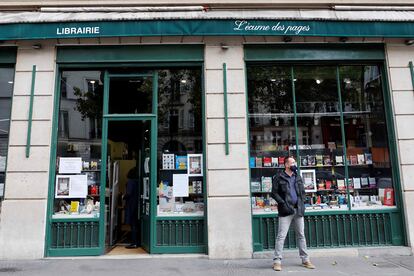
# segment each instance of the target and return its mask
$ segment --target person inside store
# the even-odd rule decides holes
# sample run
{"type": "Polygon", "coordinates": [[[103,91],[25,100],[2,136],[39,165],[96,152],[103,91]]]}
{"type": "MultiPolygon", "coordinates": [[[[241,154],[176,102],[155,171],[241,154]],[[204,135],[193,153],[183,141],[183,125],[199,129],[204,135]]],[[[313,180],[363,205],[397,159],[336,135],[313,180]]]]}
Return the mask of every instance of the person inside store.
{"type": "Polygon", "coordinates": [[[304,186],[301,177],[297,173],[297,167],[295,158],[292,156],[286,156],[284,162],[284,171],[273,177],[271,197],[276,200],[278,207],[278,230],[275,242],[275,249],[273,263],[273,269],[276,271],[282,271],[282,258],[284,243],[291,224],[293,223],[296,235],[296,241],[299,248],[299,255],[302,261],[302,265],[306,268],[310,269],[314,269],[315,267],[311,262],[307,252],[306,239],[304,232],[304,216],[305,206],[304,208],[305,193],[304,186]]]}
{"type": "Polygon", "coordinates": [[[125,204],[125,223],[130,225],[131,229],[131,244],[125,247],[128,249],[138,248],[138,212],[139,186],[138,188],[139,183],[137,171],[136,167],[129,170],[127,177],[126,192],[124,196],[125,204]]]}

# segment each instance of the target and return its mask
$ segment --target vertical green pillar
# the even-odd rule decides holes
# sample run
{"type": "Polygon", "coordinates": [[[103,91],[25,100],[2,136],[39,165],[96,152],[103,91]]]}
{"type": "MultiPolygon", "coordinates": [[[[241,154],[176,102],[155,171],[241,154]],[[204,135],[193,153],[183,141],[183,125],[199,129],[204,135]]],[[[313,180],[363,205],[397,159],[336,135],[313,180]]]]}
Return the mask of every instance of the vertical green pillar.
{"type": "Polygon", "coordinates": [[[33,65],[32,70],[31,88],[30,95],[29,105],[28,122],[27,138],[26,145],[26,158],[29,158],[30,154],[31,138],[32,121],[33,113],[33,109],[34,93],[35,87],[36,69],[36,65],[33,65]]]}
{"type": "Polygon", "coordinates": [[[223,63],[223,83],[224,103],[224,114],[225,134],[225,151],[226,155],[229,155],[229,146],[228,127],[228,110],[227,91],[227,68],[226,63],[223,63]]]}

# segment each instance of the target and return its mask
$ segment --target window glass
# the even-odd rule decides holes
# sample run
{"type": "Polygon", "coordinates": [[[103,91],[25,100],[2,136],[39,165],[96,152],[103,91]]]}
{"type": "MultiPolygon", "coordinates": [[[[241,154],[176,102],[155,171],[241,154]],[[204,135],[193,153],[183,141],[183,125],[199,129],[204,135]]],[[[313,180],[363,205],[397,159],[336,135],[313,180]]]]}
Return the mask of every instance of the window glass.
{"type": "Polygon", "coordinates": [[[305,206],[307,210],[339,210],[377,208],[387,208],[395,206],[394,192],[383,97],[380,66],[373,65],[339,66],[339,81],[337,77],[337,66],[321,65],[280,66],[266,65],[250,65],[247,69],[249,120],[250,165],[252,204],[253,214],[276,211],[275,203],[270,197],[271,177],[283,171],[283,157],[287,155],[295,155],[305,186],[306,193],[305,206]],[[342,116],[337,84],[341,84],[342,116]],[[296,115],[293,107],[296,102],[296,115]],[[298,125],[295,129],[295,118],[298,125]]]}
{"type": "Polygon", "coordinates": [[[59,109],[58,126],[58,136],[56,156],[57,163],[55,185],[54,218],[89,217],[99,217],[99,206],[101,155],[102,114],[103,102],[103,71],[61,71],[61,78],[61,93],[59,109]]]}
{"type": "Polygon", "coordinates": [[[272,176],[282,171],[284,164],[284,158],[285,156],[294,154],[295,136],[291,77],[290,67],[257,67],[253,66],[248,68],[248,87],[249,115],[248,113],[249,124],[250,158],[249,163],[251,174],[252,209],[255,214],[276,211],[276,202],[270,197],[272,176]]]}
{"type": "Polygon", "coordinates": [[[387,130],[381,82],[381,72],[379,66],[347,66],[341,67],[340,74],[343,102],[345,135],[346,139],[347,155],[349,175],[349,183],[351,195],[351,204],[353,209],[384,208],[395,205],[392,174],[389,151],[387,130]]]}
{"type": "Polygon", "coordinates": [[[158,149],[157,153],[158,167],[158,216],[204,215],[203,151],[201,93],[201,70],[194,68],[159,70],[158,123],[158,149]]]}
{"type": "Polygon", "coordinates": [[[305,187],[306,195],[305,204],[306,210],[323,209],[347,209],[347,194],[344,161],[344,152],[341,132],[340,109],[335,66],[298,66],[294,67],[295,73],[295,90],[297,111],[298,141],[299,158],[298,163],[305,187]]]}
{"type": "Polygon", "coordinates": [[[12,99],[14,76],[14,68],[0,68],[0,203],[4,196],[5,183],[6,173],[6,163],[9,135],[12,99]]]}

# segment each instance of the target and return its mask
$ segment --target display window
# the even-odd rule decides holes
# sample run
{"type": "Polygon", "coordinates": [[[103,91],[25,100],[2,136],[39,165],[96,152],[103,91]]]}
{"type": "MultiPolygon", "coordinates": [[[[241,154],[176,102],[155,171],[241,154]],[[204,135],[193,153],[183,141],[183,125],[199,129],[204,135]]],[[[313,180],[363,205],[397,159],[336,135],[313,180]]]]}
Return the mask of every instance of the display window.
{"type": "Polygon", "coordinates": [[[158,124],[158,149],[157,153],[158,167],[158,203],[157,216],[204,216],[204,183],[202,118],[201,70],[193,69],[185,69],[163,70],[159,71],[158,124]]]}
{"type": "Polygon", "coordinates": [[[253,214],[277,212],[276,203],[270,196],[273,177],[284,170],[284,156],[291,155],[296,157],[300,174],[304,182],[306,193],[305,206],[307,210],[352,210],[390,208],[395,207],[394,190],[383,95],[381,68],[377,65],[349,65],[345,66],[315,65],[280,66],[266,65],[250,65],[247,69],[249,117],[251,189],[253,214]]]}
{"type": "Polygon", "coordinates": [[[6,163],[8,147],[9,135],[10,124],[11,110],[13,89],[14,77],[14,68],[0,68],[0,203],[4,197],[5,186],[6,172],[6,163]]]}

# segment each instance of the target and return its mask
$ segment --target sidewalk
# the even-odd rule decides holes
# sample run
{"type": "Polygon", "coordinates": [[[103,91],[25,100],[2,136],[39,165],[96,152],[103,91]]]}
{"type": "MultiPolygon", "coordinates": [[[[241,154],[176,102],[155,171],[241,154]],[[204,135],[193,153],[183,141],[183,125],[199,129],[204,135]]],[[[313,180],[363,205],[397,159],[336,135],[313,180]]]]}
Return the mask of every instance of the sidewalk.
{"type": "Polygon", "coordinates": [[[300,266],[299,258],[289,256],[284,260],[282,272],[276,272],[271,269],[272,259],[223,260],[210,260],[204,257],[168,258],[116,259],[89,258],[63,259],[48,259],[29,261],[0,261],[0,275],[28,275],[32,276],[39,275],[45,276],[50,275],[69,276],[80,275],[115,275],[119,276],[134,275],[149,275],[154,276],[163,275],[167,276],[180,275],[255,275],[313,275],[317,276],[348,275],[394,275],[403,276],[414,275],[414,256],[383,256],[379,257],[361,256],[354,256],[314,257],[312,260],[318,269],[309,270],[300,266]]]}

